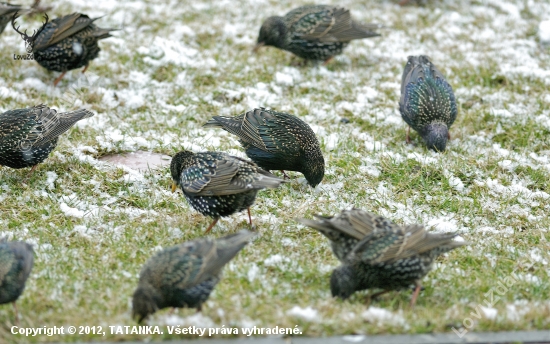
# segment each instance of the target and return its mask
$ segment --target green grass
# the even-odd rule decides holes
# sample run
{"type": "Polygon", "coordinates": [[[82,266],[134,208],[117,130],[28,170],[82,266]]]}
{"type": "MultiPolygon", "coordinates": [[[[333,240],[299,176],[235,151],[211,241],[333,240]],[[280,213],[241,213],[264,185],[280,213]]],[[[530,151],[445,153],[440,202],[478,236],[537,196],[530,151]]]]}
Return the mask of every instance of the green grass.
{"type": "MultiPolygon", "coordinates": [[[[305,336],[364,334],[450,332],[452,327],[462,329],[465,318],[475,319],[472,331],[532,330],[550,328],[550,280],[548,266],[550,152],[548,118],[548,88],[544,76],[520,69],[524,65],[549,71],[548,48],[538,44],[537,25],[550,14],[550,10],[543,0],[534,1],[531,8],[521,0],[511,2],[520,8],[520,18],[507,16],[507,9],[473,0],[468,6],[437,1],[401,8],[389,1],[345,3],[361,21],[383,23],[382,37],[353,43],[328,66],[291,66],[297,59],[273,48],[264,48],[256,55],[251,53],[261,20],[299,5],[290,1],[238,6],[211,1],[173,7],[143,1],[143,8],[115,3],[111,12],[95,12],[92,7],[76,8],[68,2],[59,3],[49,17],[76,11],[104,17],[95,23],[103,27],[126,27],[101,43],[100,57],[91,63],[89,71],[101,77],[98,85],[82,88],[78,100],[97,114],[62,136],[55,152],[29,178],[27,170],[0,169],[0,234],[35,244],[35,265],[19,303],[20,327],[65,326],[103,326],[108,335],[78,335],[23,337],[9,333],[15,317],[10,305],[0,305],[0,342],[139,340],[184,339],[190,336],[110,334],[108,326],[136,324],[130,317],[132,295],[142,265],[157,249],[201,237],[210,220],[191,209],[180,192],[171,194],[168,168],[139,175],[97,161],[101,156],[141,149],[170,155],[182,149],[227,151],[243,156],[236,139],[225,132],[200,128],[213,115],[235,115],[258,105],[298,114],[318,131],[328,171],[316,191],[304,184],[300,174],[277,190],[261,191],[251,213],[259,236],[226,267],[224,277],[203,307],[202,316],[189,309],[176,310],[172,319],[164,309],[149,319],[149,324],[164,326],[169,319],[187,326],[203,324],[218,327],[299,327],[305,336]],[[457,231],[472,244],[441,257],[423,282],[424,288],[413,311],[408,307],[411,291],[392,292],[368,303],[368,292],[358,292],[344,302],[330,297],[329,276],[338,263],[323,236],[296,223],[295,218],[321,214],[330,215],[353,206],[381,214],[400,224],[419,223],[457,231]],[[428,152],[419,136],[411,132],[412,145],[405,145],[406,127],[398,112],[400,80],[406,56],[422,52],[430,55],[454,88],[460,111],[446,153],[428,152]],[[495,302],[496,318],[474,317],[489,292],[514,272],[520,277],[495,302]],[[393,321],[376,320],[365,314],[370,305],[393,313],[393,321]],[[315,309],[318,318],[311,320],[287,314],[295,306],[315,309]],[[156,36],[173,41],[175,54],[168,56],[155,41],[156,36]],[[82,218],[67,216],[60,208],[61,202],[85,212],[82,218]],[[294,77],[294,85],[277,84],[277,72],[294,77]],[[334,145],[326,139],[333,133],[339,139],[334,145]],[[49,186],[48,172],[58,176],[49,186]],[[482,35],[486,29],[495,36],[482,35]]],[[[71,111],[62,96],[82,77],[78,70],[69,72],[56,90],[50,85],[58,73],[49,73],[32,61],[13,61],[10,54],[23,52],[21,40],[8,28],[0,38],[0,45],[6,53],[0,73],[0,104],[3,111],[42,103],[71,111]]],[[[245,212],[221,220],[209,236],[214,238],[249,227],[245,212]]],[[[29,19],[20,20],[31,28],[29,19]]]]}

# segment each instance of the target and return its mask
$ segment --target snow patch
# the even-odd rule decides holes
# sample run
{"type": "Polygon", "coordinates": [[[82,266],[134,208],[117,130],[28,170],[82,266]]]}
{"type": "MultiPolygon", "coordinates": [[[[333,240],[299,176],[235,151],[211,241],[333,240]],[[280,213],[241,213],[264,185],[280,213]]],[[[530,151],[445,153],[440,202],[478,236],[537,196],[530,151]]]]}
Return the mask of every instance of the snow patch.
{"type": "Polygon", "coordinates": [[[318,321],[320,320],[319,316],[318,311],[309,306],[305,308],[302,308],[298,306],[294,306],[294,307],[286,312],[287,315],[294,316],[304,319],[308,321],[318,321]]]}

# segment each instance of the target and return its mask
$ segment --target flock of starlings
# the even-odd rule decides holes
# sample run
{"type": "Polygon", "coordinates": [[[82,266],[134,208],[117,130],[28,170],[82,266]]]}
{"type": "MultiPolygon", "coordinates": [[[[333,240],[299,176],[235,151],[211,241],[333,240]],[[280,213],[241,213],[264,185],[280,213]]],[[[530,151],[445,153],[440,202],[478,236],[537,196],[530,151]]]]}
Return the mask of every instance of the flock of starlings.
{"type": "MultiPolygon", "coordinates": [[[[250,161],[221,152],[198,152],[182,151],[173,156],[170,167],[173,180],[172,192],[179,186],[190,205],[199,212],[214,219],[206,232],[211,230],[220,217],[247,210],[251,225],[250,210],[260,189],[278,187],[286,181],[272,174],[270,170],[288,171],[301,171],[312,188],[323,180],[325,165],[318,139],[308,124],[293,115],[263,108],[257,108],[234,117],[215,116],[204,126],[223,129],[238,137],[250,161]]],[[[430,270],[435,259],[441,254],[463,245],[464,241],[454,240],[455,234],[429,233],[420,225],[399,226],[380,216],[358,209],[351,209],[331,217],[319,216],[315,219],[297,219],[300,223],[315,229],[328,238],[334,254],[342,264],[332,272],[329,286],[333,296],[345,299],[356,291],[373,288],[383,290],[372,297],[385,292],[416,286],[410,303],[413,307],[420,290],[420,281],[430,270]]],[[[164,249],[148,260],[141,271],[138,286],[133,295],[133,316],[140,323],[149,315],[164,307],[190,307],[199,310],[221,277],[222,268],[255,236],[254,232],[242,231],[217,239],[198,239],[164,249]]],[[[296,8],[282,17],[270,17],[262,24],[255,50],[264,45],[283,49],[307,60],[319,60],[327,62],[342,51],[351,40],[379,36],[375,31],[378,25],[358,23],[352,20],[348,9],[331,6],[312,5],[296,8]]],[[[438,151],[445,150],[450,128],[458,113],[452,88],[427,56],[410,56],[403,71],[399,109],[405,122],[422,136],[428,148],[438,151]]],[[[67,71],[88,65],[99,53],[98,41],[109,36],[112,29],[102,29],[93,24],[95,20],[83,14],[74,13],[48,21],[31,36],[19,31],[16,22],[21,6],[0,3],[0,34],[9,22],[31,47],[36,61],[49,70],[63,73],[54,81],[55,86],[67,71]]],[[[62,113],[43,105],[28,108],[6,111],[0,115],[0,164],[16,169],[30,167],[32,172],[56,146],[58,137],[80,120],[94,115],[85,109],[62,113]]],[[[0,304],[13,302],[16,322],[18,318],[15,302],[22,292],[33,265],[33,248],[23,241],[8,242],[5,237],[0,243],[0,304]]]]}

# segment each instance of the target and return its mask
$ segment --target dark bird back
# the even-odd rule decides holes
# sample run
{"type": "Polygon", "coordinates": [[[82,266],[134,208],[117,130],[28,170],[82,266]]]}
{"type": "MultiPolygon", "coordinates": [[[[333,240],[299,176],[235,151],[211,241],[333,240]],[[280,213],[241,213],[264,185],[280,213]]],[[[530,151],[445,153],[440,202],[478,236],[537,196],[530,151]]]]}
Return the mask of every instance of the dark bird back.
{"type": "Polygon", "coordinates": [[[449,129],[457,117],[457,107],[455,97],[452,89],[443,76],[431,62],[428,57],[422,56],[409,56],[402,76],[401,95],[399,104],[402,117],[407,124],[419,133],[426,142],[428,148],[438,151],[444,151],[449,137],[450,139],[449,129]]]}
{"type": "Polygon", "coordinates": [[[43,105],[39,105],[34,107],[7,111],[0,115],[0,165],[7,166],[13,168],[23,168],[37,165],[46,159],[51,151],[56,147],[59,136],[65,132],[79,120],[93,116],[93,113],[84,109],[63,113],[59,113],[55,110],[43,105]]]}
{"type": "Polygon", "coordinates": [[[300,57],[306,59],[327,61],[336,55],[340,54],[351,40],[380,36],[374,30],[381,27],[376,24],[361,24],[352,20],[348,9],[325,5],[307,5],[292,10],[283,17],[276,16],[270,17],[263,23],[259,33],[256,49],[263,45],[272,46],[289,51],[300,57]]]}
{"type": "Polygon", "coordinates": [[[0,2],[0,33],[1,35],[7,25],[11,20],[13,14],[18,11],[21,10],[22,6],[0,2]]]}
{"type": "Polygon", "coordinates": [[[255,233],[246,231],[243,231],[214,240],[208,239],[198,239],[167,248],[157,253],[145,263],[140,275],[138,286],[133,296],[133,316],[140,322],[149,315],[160,309],[168,307],[182,307],[195,308],[200,312],[202,304],[208,299],[211,292],[220,279],[223,266],[229,262],[253,237],[255,233]]]}
{"type": "Polygon", "coordinates": [[[334,253],[343,264],[334,270],[331,276],[331,291],[333,296],[345,299],[349,297],[356,291],[374,288],[379,288],[386,291],[406,288],[414,284],[417,288],[410,304],[414,304],[420,288],[420,281],[431,269],[434,260],[440,255],[453,249],[468,244],[464,242],[454,241],[455,233],[428,233],[422,225],[412,225],[401,227],[378,215],[357,209],[353,209],[332,217],[320,217],[319,221],[302,219],[301,222],[318,230],[330,240],[334,253]]]}
{"type": "Polygon", "coordinates": [[[339,214],[330,217],[319,215],[314,215],[317,220],[301,218],[296,220],[301,223],[315,229],[329,239],[333,253],[342,263],[359,241],[374,231],[397,226],[382,216],[376,215],[357,208],[349,210],[344,210],[339,214]]]}
{"type": "Polygon", "coordinates": [[[325,164],[318,139],[309,125],[297,117],[290,114],[262,108],[257,108],[234,117],[215,116],[203,126],[221,128],[239,137],[241,144],[246,151],[247,156],[261,167],[267,170],[282,170],[297,171],[303,173],[310,185],[314,187],[320,183],[324,176],[325,164]]]}
{"type": "Polygon", "coordinates": [[[0,239],[0,304],[3,304],[12,302],[16,311],[15,303],[22,293],[33,266],[34,259],[32,246],[24,242],[20,241],[8,242],[6,238],[0,239]]]}
{"type": "Polygon", "coordinates": [[[176,154],[172,159],[170,168],[173,180],[172,191],[175,191],[176,187],[180,186],[187,200],[192,207],[204,215],[213,217],[214,221],[206,232],[212,228],[220,217],[229,215],[249,208],[254,202],[258,191],[265,188],[276,188],[284,181],[259,167],[253,162],[220,152],[209,152],[195,153],[188,151],[183,151],[176,154]]]}
{"type": "MultiPolygon", "coordinates": [[[[34,59],[42,66],[50,71],[63,72],[82,67],[87,67],[90,61],[94,59],[98,56],[100,49],[97,41],[111,36],[110,32],[116,29],[105,29],[97,27],[93,22],[99,18],[93,19],[84,14],[79,13],[75,13],[61,17],[57,18],[47,23],[41,32],[35,38],[33,47],[34,59]]],[[[58,82],[63,74],[55,81],[58,82]]]]}

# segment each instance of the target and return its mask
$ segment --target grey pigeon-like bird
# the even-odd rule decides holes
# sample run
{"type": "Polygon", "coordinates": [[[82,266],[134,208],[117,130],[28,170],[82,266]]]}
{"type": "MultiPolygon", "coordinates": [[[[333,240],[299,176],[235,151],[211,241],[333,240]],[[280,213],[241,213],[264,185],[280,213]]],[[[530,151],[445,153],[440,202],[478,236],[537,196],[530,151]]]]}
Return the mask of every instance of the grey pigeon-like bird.
{"type": "Polygon", "coordinates": [[[13,13],[17,12],[17,11],[21,10],[22,6],[18,5],[11,4],[3,2],[0,2],[0,35],[4,31],[7,24],[11,21],[13,13]]]}
{"type": "Polygon", "coordinates": [[[375,24],[361,24],[352,20],[348,9],[327,5],[308,5],[296,8],[282,17],[278,16],[269,17],[262,25],[259,34],[255,51],[262,46],[273,46],[290,52],[307,60],[321,60],[327,62],[336,55],[341,54],[343,50],[351,40],[380,36],[375,30],[382,26],[375,24]]]}
{"type": "MultiPolygon", "coordinates": [[[[86,71],[91,60],[95,59],[98,55],[100,50],[98,43],[99,40],[111,37],[110,32],[117,29],[106,29],[100,28],[94,24],[94,21],[100,18],[91,18],[85,14],[77,13],[72,14],[57,18],[49,22],[46,14],[46,23],[30,37],[23,33],[16,30],[26,41],[32,41],[32,51],[34,55],[34,59],[43,67],[51,71],[61,72],[61,75],[53,81],[55,87],[63,77],[67,71],[78,68],[84,67],[82,74],[86,71]]],[[[13,22],[15,27],[15,17],[13,22]]]]}
{"type": "Polygon", "coordinates": [[[0,165],[6,166],[17,169],[32,166],[31,174],[38,164],[44,161],[52,150],[56,147],[59,136],[71,128],[78,121],[93,116],[93,113],[84,109],[69,112],[61,113],[44,105],[40,105],[33,107],[14,110],[10,110],[0,114],[0,165]]]}
{"type": "Polygon", "coordinates": [[[261,108],[257,108],[233,117],[215,116],[203,126],[221,128],[237,136],[248,157],[262,168],[268,170],[281,170],[298,171],[303,173],[309,184],[313,187],[320,183],[324,176],[325,164],[318,139],[309,125],[297,117],[287,113],[261,108]]]}
{"type": "Polygon", "coordinates": [[[22,241],[18,241],[8,242],[6,237],[0,240],[0,304],[12,303],[14,308],[16,321],[18,321],[18,313],[16,305],[16,301],[22,293],[33,266],[34,259],[32,246],[22,241]]]}
{"type": "Polygon", "coordinates": [[[209,152],[195,153],[188,151],[183,151],[176,154],[172,159],[170,168],[173,181],[172,186],[172,193],[176,190],[178,185],[182,190],[184,195],[191,206],[205,216],[212,216],[214,220],[204,233],[209,232],[221,217],[228,216],[234,213],[248,209],[249,220],[252,225],[249,207],[253,205],[258,191],[265,188],[276,188],[285,181],[260,168],[253,162],[221,152],[209,152]]]}
{"type": "Polygon", "coordinates": [[[422,278],[431,270],[433,261],[440,255],[468,243],[453,240],[457,234],[453,233],[428,233],[422,225],[410,225],[401,227],[382,217],[359,209],[344,210],[341,214],[331,217],[321,217],[317,220],[299,219],[300,222],[319,231],[330,240],[333,251],[343,264],[333,271],[330,282],[332,295],[344,299],[350,297],[354,292],[367,289],[378,288],[384,290],[371,296],[373,298],[389,291],[407,288],[412,285],[416,286],[411,302],[413,308],[420,291],[422,278]]]}
{"type": "Polygon", "coordinates": [[[440,152],[445,150],[447,142],[450,137],[449,129],[457,117],[457,107],[455,97],[452,89],[443,76],[426,55],[422,56],[409,56],[402,76],[401,93],[399,107],[403,120],[410,126],[407,133],[407,142],[410,142],[409,133],[411,127],[418,132],[425,141],[428,148],[440,152]]]}
{"type": "Polygon", "coordinates": [[[132,315],[139,323],[150,314],[164,308],[170,307],[183,308],[181,307],[195,308],[200,311],[203,303],[207,300],[212,291],[221,278],[222,268],[257,234],[247,231],[242,231],[215,240],[207,239],[200,239],[186,242],[182,244],[167,248],[157,253],[146,262],[141,271],[138,286],[133,295],[133,308],[132,315]]]}

